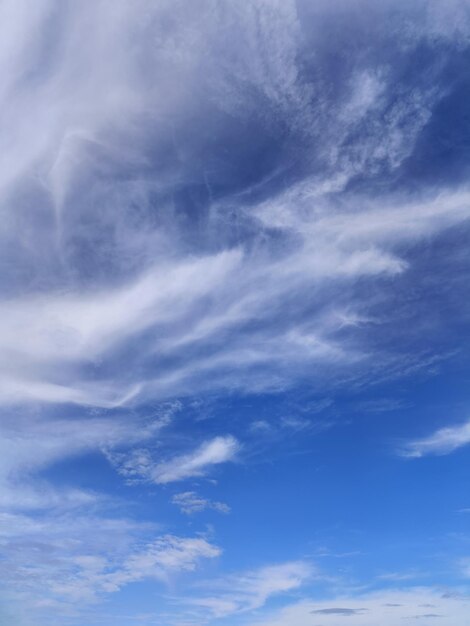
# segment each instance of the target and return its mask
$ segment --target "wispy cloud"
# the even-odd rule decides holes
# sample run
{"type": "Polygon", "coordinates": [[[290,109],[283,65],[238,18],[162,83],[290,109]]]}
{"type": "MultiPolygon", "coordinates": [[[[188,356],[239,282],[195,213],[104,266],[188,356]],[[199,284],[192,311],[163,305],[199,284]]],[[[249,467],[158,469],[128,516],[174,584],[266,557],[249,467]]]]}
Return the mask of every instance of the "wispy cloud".
{"type": "Polygon", "coordinates": [[[192,477],[203,476],[209,471],[212,466],[233,461],[240,447],[236,439],[230,436],[217,437],[204,443],[189,454],[182,455],[156,465],[151,471],[150,475],[151,479],[160,484],[177,481],[192,477]]]}
{"type": "Polygon", "coordinates": [[[222,502],[214,501],[201,497],[196,492],[190,491],[188,492],[182,492],[174,495],[172,499],[173,504],[177,505],[183,513],[190,515],[204,511],[204,510],[211,509],[221,513],[230,513],[230,507],[226,504],[222,502]]]}
{"type": "Polygon", "coordinates": [[[128,584],[150,579],[166,584],[177,575],[195,570],[202,561],[219,557],[221,549],[200,537],[182,537],[171,535],[157,535],[155,525],[131,522],[131,520],[80,515],[46,516],[34,518],[22,515],[2,515],[0,517],[0,533],[3,555],[1,568],[4,591],[9,591],[12,596],[24,602],[41,617],[44,611],[64,610],[66,606],[80,614],[80,607],[85,608],[107,594],[115,593],[128,584]],[[91,539],[89,533],[92,526],[95,530],[91,539]],[[37,550],[31,550],[31,546],[37,546],[37,550]]]}
{"type": "Polygon", "coordinates": [[[462,447],[470,444],[470,422],[466,422],[462,424],[439,429],[427,437],[411,441],[405,444],[400,450],[400,455],[411,458],[418,458],[429,455],[444,455],[449,454],[462,447]]]}
{"type": "Polygon", "coordinates": [[[77,458],[84,454],[100,452],[110,454],[116,448],[128,448],[150,440],[155,440],[170,423],[181,406],[178,402],[161,404],[153,409],[151,416],[129,420],[126,415],[90,416],[62,418],[45,417],[40,414],[33,416],[29,413],[12,416],[3,414],[0,429],[0,493],[1,497],[0,510],[28,510],[53,508],[59,510],[63,507],[67,508],[94,503],[101,497],[98,493],[75,488],[56,488],[37,478],[37,474],[66,459],[77,458]]]}
{"type": "MultiPolygon", "coordinates": [[[[37,295],[10,299],[0,313],[0,346],[6,359],[0,389],[0,402],[10,404],[30,402],[65,403],[111,407],[209,389],[237,387],[245,391],[282,385],[302,377],[302,364],[322,364],[332,369],[351,368],[372,357],[351,340],[345,341],[343,317],[345,281],[352,286],[356,280],[404,273],[408,263],[393,252],[394,247],[437,233],[470,217],[470,195],[464,192],[442,196],[433,201],[374,209],[366,207],[360,211],[310,210],[309,183],[305,183],[254,209],[250,218],[260,237],[269,237],[269,229],[276,228],[287,238],[297,238],[297,245],[290,254],[281,249],[277,259],[267,245],[254,254],[240,246],[217,254],[167,260],[162,268],[145,268],[141,274],[117,287],[37,295]],[[128,354],[134,367],[110,371],[114,354],[138,344],[140,349],[128,354]],[[302,295],[312,288],[324,295],[308,323],[304,319],[306,303],[302,295]],[[83,373],[93,364],[98,381],[83,373]],[[289,315],[282,315],[284,302],[289,302],[289,315]]],[[[356,305],[353,298],[347,305],[349,316],[356,305]]],[[[213,212],[224,211],[223,205],[213,212]]]]}
{"type": "Polygon", "coordinates": [[[352,626],[373,626],[378,623],[385,626],[393,626],[404,621],[414,622],[418,619],[422,619],[424,623],[433,618],[442,623],[451,623],[457,626],[465,626],[470,598],[466,596],[443,594],[440,589],[429,587],[413,587],[409,589],[392,589],[347,596],[337,596],[329,600],[304,600],[276,611],[270,612],[267,617],[248,623],[260,626],[286,626],[292,625],[305,626],[312,624],[313,616],[327,626],[342,626],[346,623],[352,626]]]}
{"type": "Polygon", "coordinates": [[[292,592],[301,587],[314,574],[314,569],[311,564],[301,561],[294,561],[281,564],[263,567],[257,570],[250,571],[206,584],[213,589],[213,595],[187,600],[192,604],[209,611],[213,618],[218,619],[234,614],[246,612],[263,607],[270,598],[277,595],[292,592]]]}
{"type": "MultiPolygon", "coordinates": [[[[37,596],[54,604],[57,622],[63,626],[62,597],[78,604],[144,579],[164,580],[221,552],[204,538],[148,534],[145,527],[108,514],[117,504],[104,485],[84,488],[53,472],[56,464],[103,452],[126,480],[162,485],[203,477],[236,459],[243,445],[225,425],[194,437],[183,451],[162,436],[182,405],[172,404],[154,414],[163,401],[203,394],[278,392],[307,381],[309,389],[383,380],[400,373],[410,374],[425,361],[404,336],[387,344],[374,340],[386,323],[386,337],[397,323],[390,293],[404,289],[422,247],[470,220],[469,186],[439,183],[406,186],[406,166],[449,90],[448,65],[452,46],[463,47],[470,31],[463,2],[422,2],[418,7],[380,2],[378,17],[368,23],[367,45],[338,50],[338,37],[355,42],[349,19],[341,19],[330,38],[331,13],[348,4],[278,0],[230,2],[171,0],[97,0],[86,2],[4,0],[0,5],[0,210],[0,524],[16,539],[5,547],[2,581],[37,609],[37,596]],[[408,79],[417,51],[432,49],[416,79],[408,79]]],[[[295,562],[222,578],[218,594],[198,600],[215,618],[259,608],[273,595],[299,589],[311,571],[308,564],[295,562]]],[[[470,441],[466,425],[439,430],[429,438],[407,444],[403,453],[412,457],[449,452],[470,441]]],[[[288,414],[274,422],[252,415],[252,433],[306,433],[314,422],[288,414]]],[[[172,498],[185,514],[209,508],[224,512],[227,505],[184,490],[172,498]]],[[[345,601],[330,606],[359,610],[345,601]]],[[[456,277],[449,272],[442,281],[451,284],[456,277]]],[[[431,367],[439,357],[432,354],[426,362],[431,367]]]]}
{"type": "Polygon", "coordinates": [[[172,536],[164,536],[153,541],[140,550],[128,554],[123,561],[113,568],[106,560],[87,557],[76,557],[73,563],[83,570],[73,580],[65,582],[56,581],[52,589],[53,594],[67,597],[74,600],[89,599],[95,595],[105,592],[110,593],[119,591],[124,585],[146,579],[155,579],[166,583],[171,575],[186,571],[193,571],[202,558],[214,558],[220,555],[220,549],[201,538],[184,538],[172,536]]]}
{"type": "Polygon", "coordinates": [[[155,461],[149,450],[135,449],[128,453],[111,453],[108,458],[114,463],[121,474],[127,477],[139,477],[158,484],[164,484],[183,480],[194,477],[205,476],[213,466],[234,461],[240,448],[239,442],[233,436],[219,436],[205,442],[191,452],[159,462],[155,461]]]}
{"type": "MultiPolygon", "coordinates": [[[[1,93],[7,129],[0,146],[9,159],[3,164],[0,185],[6,217],[0,233],[5,298],[0,315],[0,346],[6,362],[1,368],[0,403],[68,403],[107,407],[217,388],[247,391],[275,388],[294,382],[311,368],[351,366],[373,356],[356,341],[345,340],[343,317],[367,319],[367,302],[357,302],[352,292],[356,281],[403,275],[411,263],[403,247],[432,236],[469,218],[469,191],[452,189],[413,198],[390,194],[378,204],[373,193],[339,195],[351,180],[397,169],[410,154],[442,95],[431,79],[420,85],[395,84],[391,67],[378,67],[374,56],[347,71],[342,89],[333,89],[317,66],[305,77],[299,7],[292,0],[259,5],[247,2],[237,9],[204,1],[197,12],[180,4],[116,1],[111,18],[107,1],[101,0],[90,7],[60,7],[54,14],[58,63],[48,57],[50,6],[46,1],[30,12],[5,2],[5,21],[16,35],[5,36],[1,56],[8,77],[1,93]],[[317,164],[299,179],[282,187],[261,182],[260,200],[248,184],[242,193],[212,193],[209,171],[218,156],[208,152],[203,140],[186,130],[195,111],[209,128],[221,117],[233,144],[233,127],[256,123],[261,139],[271,140],[272,128],[290,128],[295,146],[305,145],[317,164]],[[205,195],[196,237],[189,206],[184,220],[175,217],[183,197],[197,180],[205,195]],[[187,156],[201,151],[203,171],[187,156]],[[232,41],[220,40],[224,29],[237,34],[232,41]],[[126,353],[127,367],[117,366],[116,355],[126,353]],[[169,19],[174,26],[171,36],[161,25],[169,19]],[[81,47],[83,29],[87,33],[88,49],[81,47]],[[236,238],[227,215],[238,223],[236,238]],[[315,292],[315,306],[304,296],[315,292]],[[40,208],[31,212],[28,197],[40,208]],[[18,76],[36,77],[22,83],[18,76]]],[[[222,178],[243,166],[245,146],[235,142],[234,151],[241,163],[221,162],[222,178]]],[[[422,22],[429,24],[434,10],[427,8],[422,22]]],[[[427,75],[439,74],[442,65],[436,62],[427,75]]],[[[418,41],[428,35],[422,27],[414,33],[418,41]]],[[[442,23],[454,23],[451,10],[442,23]]]]}

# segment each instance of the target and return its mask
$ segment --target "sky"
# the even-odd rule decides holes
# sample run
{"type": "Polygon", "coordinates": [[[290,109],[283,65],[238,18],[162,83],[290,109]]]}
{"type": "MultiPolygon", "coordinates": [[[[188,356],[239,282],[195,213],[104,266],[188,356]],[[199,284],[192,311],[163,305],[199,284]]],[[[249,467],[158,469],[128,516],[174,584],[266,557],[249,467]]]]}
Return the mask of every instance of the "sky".
{"type": "Polygon", "coordinates": [[[343,626],[470,625],[470,384],[470,251],[470,72],[470,4],[469,0],[5,0],[0,3],[0,478],[0,626],[343,626]]]}

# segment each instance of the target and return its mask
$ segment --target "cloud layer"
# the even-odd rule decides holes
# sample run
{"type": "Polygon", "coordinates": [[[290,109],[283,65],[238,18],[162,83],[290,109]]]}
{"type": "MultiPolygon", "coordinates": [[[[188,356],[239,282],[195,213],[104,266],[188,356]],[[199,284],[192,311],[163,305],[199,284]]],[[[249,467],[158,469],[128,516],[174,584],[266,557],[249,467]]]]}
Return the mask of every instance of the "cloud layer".
{"type": "MultiPolygon", "coordinates": [[[[247,391],[274,388],[299,380],[302,371],[349,367],[368,356],[360,342],[345,340],[345,320],[367,319],[367,302],[358,302],[353,293],[358,281],[401,276],[409,265],[406,249],[469,218],[469,195],[465,189],[411,196],[391,194],[377,202],[371,193],[342,193],[354,179],[379,177],[402,166],[446,91],[417,80],[408,85],[389,59],[371,53],[360,67],[344,65],[341,83],[322,73],[322,38],[315,44],[318,26],[332,17],[324,6],[314,25],[307,6],[291,2],[245,3],[238,10],[227,3],[202,2],[197,13],[183,3],[115,2],[101,0],[91,7],[58,6],[45,0],[32,11],[8,1],[3,10],[16,27],[6,39],[2,54],[20,69],[8,73],[2,94],[9,129],[2,139],[8,160],[2,172],[4,297],[0,321],[0,345],[4,360],[0,398],[3,404],[30,402],[64,403],[108,407],[216,388],[247,391]],[[284,171],[284,162],[252,181],[243,167],[249,145],[244,139],[256,122],[261,144],[281,157],[297,145],[299,175],[284,171]],[[307,67],[304,38],[318,50],[318,66],[307,67]],[[53,52],[49,50],[48,28],[54,28],[53,52]],[[281,128],[289,129],[284,143],[278,137],[281,128]],[[225,31],[232,33],[228,45],[220,39],[225,31]],[[79,43],[86,30],[87,51],[79,43]],[[210,135],[217,137],[215,147],[207,143],[210,135]],[[301,16],[311,31],[302,32],[301,16]],[[13,76],[32,76],[22,83],[13,76]]],[[[439,35],[424,28],[400,43],[411,51],[432,37],[447,41],[444,27],[439,35]]],[[[429,53],[428,73],[439,78],[444,63],[429,53]]],[[[423,12],[424,23],[433,22],[437,9],[431,2],[423,12]]],[[[454,18],[456,9],[449,9],[447,20],[454,18]]]]}
{"type": "MultiPolygon", "coordinates": [[[[466,1],[371,2],[268,0],[158,0],[96,0],[92,3],[4,0],[0,7],[0,274],[0,523],[6,621],[22,626],[86,621],[81,612],[110,594],[153,580],[169,589],[177,576],[222,557],[211,526],[190,527],[193,513],[229,512],[230,497],[205,495],[208,481],[239,465],[262,430],[278,440],[320,431],[307,416],[285,415],[273,423],[264,415],[249,415],[248,426],[235,429],[236,412],[211,420],[206,403],[265,394],[345,392],[435,367],[459,343],[451,331],[468,320],[468,304],[457,297],[468,263],[462,241],[469,228],[470,199],[462,148],[446,151],[441,145],[461,141],[459,132],[442,126],[443,109],[466,99],[458,69],[468,62],[470,19],[466,1]]],[[[267,567],[255,559],[212,578],[202,592],[175,593],[187,609],[188,620],[218,620],[264,609],[272,598],[301,590],[317,573],[310,560],[293,556],[267,567]]],[[[364,594],[324,603],[301,602],[274,616],[269,624],[310,623],[313,614],[326,623],[373,621],[380,600],[364,594]]],[[[407,442],[400,453],[410,457],[446,454],[470,443],[469,424],[442,427],[430,436],[407,442]]],[[[448,601],[435,611],[462,621],[460,603],[448,601]]],[[[172,607],[156,623],[176,624],[172,607]]],[[[415,597],[436,596],[425,589],[415,597]]]]}
{"type": "Polygon", "coordinates": [[[322,602],[305,601],[286,607],[277,614],[273,614],[266,620],[251,622],[260,626],[282,626],[295,623],[300,626],[309,625],[320,619],[325,626],[342,626],[345,622],[354,626],[367,626],[379,623],[385,626],[394,626],[399,623],[452,623],[460,626],[465,624],[469,601],[468,596],[447,594],[439,589],[426,588],[396,589],[367,594],[361,594],[357,597],[336,597],[332,602],[322,602]]]}

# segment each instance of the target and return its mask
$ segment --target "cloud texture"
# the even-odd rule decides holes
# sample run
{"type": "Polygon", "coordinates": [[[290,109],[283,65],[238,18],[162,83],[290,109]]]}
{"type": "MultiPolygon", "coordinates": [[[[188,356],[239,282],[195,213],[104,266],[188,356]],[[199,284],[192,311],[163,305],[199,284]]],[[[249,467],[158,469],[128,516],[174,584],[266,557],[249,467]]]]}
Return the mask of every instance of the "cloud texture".
{"type": "MultiPolygon", "coordinates": [[[[465,1],[371,2],[268,0],[96,0],[92,2],[4,0],[0,7],[0,273],[0,502],[6,617],[12,624],[80,623],[80,610],[130,585],[151,580],[170,587],[174,578],[222,555],[208,527],[189,533],[162,532],[145,509],[139,522],[130,521],[131,497],[120,489],[143,484],[187,512],[229,512],[224,498],[199,495],[202,488],[253,454],[229,421],[212,420],[204,402],[308,389],[309,393],[339,393],[432,368],[448,353],[429,345],[429,334],[447,339],[452,353],[457,339],[428,303],[446,285],[447,303],[457,327],[468,319],[468,305],[453,301],[468,264],[458,233],[468,233],[470,198],[464,162],[436,152],[433,169],[425,157],[442,144],[441,112],[464,91],[457,69],[468,61],[470,18],[465,1]],[[423,258],[438,250],[424,281],[423,258]],[[87,527],[99,528],[87,547],[87,527]]],[[[209,621],[262,609],[272,596],[298,591],[315,571],[307,558],[270,566],[245,566],[218,578],[213,593],[186,596],[188,604],[207,611],[209,621]]],[[[448,453],[469,442],[468,425],[445,428],[405,446],[405,456],[448,453]]],[[[294,605],[269,624],[282,624],[292,614],[307,623],[313,609],[323,622],[368,620],[372,612],[359,615],[360,604],[294,605]]],[[[316,432],[306,417],[281,417],[279,432],[316,432]]],[[[171,606],[158,623],[176,624],[171,606]]]]}

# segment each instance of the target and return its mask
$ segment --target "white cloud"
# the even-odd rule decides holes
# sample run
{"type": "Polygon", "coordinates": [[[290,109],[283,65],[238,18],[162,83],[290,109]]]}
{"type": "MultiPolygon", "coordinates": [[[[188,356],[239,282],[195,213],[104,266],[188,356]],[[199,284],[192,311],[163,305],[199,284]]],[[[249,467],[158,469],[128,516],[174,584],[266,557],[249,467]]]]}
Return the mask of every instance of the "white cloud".
{"type": "Polygon", "coordinates": [[[40,414],[33,416],[28,412],[23,415],[3,416],[0,431],[0,487],[1,501],[0,508],[41,508],[67,506],[80,505],[92,502],[99,497],[97,493],[87,493],[77,489],[55,489],[35,479],[35,475],[40,471],[49,467],[55,463],[91,452],[110,450],[123,446],[128,447],[155,438],[171,421],[174,415],[180,408],[180,403],[167,403],[155,408],[151,417],[129,419],[125,416],[67,418],[46,418],[40,414]]]}
{"type": "MultiPolygon", "coordinates": [[[[86,3],[57,3],[50,0],[4,0],[0,5],[0,102],[3,132],[0,137],[0,355],[0,404],[3,408],[0,445],[1,519],[40,547],[38,560],[25,542],[4,568],[11,585],[28,590],[44,582],[60,596],[83,598],[149,577],[164,579],[172,571],[191,570],[200,559],[215,557],[219,550],[202,539],[147,539],[118,550],[113,563],[107,559],[126,532],[113,533],[105,515],[88,520],[76,512],[87,506],[104,507],[105,495],[72,487],[52,487],[37,475],[62,460],[105,449],[123,475],[164,484],[205,475],[218,465],[235,460],[239,445],[233,437],[216,437],[188,453],[172,457],[162,444],[157,460],[149,449],[162,426],[161,419],[145,420],[123,409],[199,392],[280,390],[308,376],[309,382],[342,380],[343,372],[386,370],[390,362],[361,341],[370,322],[368,297],[357,297],[357,282],[371,281],[371,292],[379,293],[382,280],[399,280],[413,262],[406,249],[470,218],[469,190],[427,191],[429,198],[376,197],[374,189],[360,197],[343,193],[350,181],[396,170],[410,154],[441,96],[430,71],[425,86],[394,85],[391,73],[366,54],[347,73],[339,91],[333,87],[318,60],[315,35],[307,31],[295,0],[247,0],[241,3],[175,0],[96,0],[86,3]],[[258,179],[245,176],[259,156],[244,150],[260,137],[260,146],[270,146],[275,133],[300,150],[303,145],[312,169],[301,166],[302,180],[277,188],[288,160],[258,179]],[[91,539],[89,528],[97,529],[99,549],[81,552],[91,539]],[[84,413],[84,407],[108,409],[105,417],[84,413]],[[56,529],[60,517],[71,535],[56,529]],[[77,524],[64,517],[72,508],[77,524]],[[46,524],[36,518],[49,512],[46,524]]],[[[273,594],[298,588],[307,575],[305,564],[290,564],[234,577],[219,598],[205,599],[220,615],[259,607],[273,594]]],[[[411,35],[418,41],[431,35],[462,41],[468,33],[458,0],[447,10],[434,6],[411,35]]],[[[458,447],[466,435],[457,429],[411,445],[412,456],[458,447]]],[[[224,507],[185,491],[177,503],[185,509],[224,507]]],[[[402,52],[403,64],[408,65],[409,28],[402,52]]],[[[304,422],[289,420],[283,426],[300,430],[304,422]]],[[[327,3],[319,3],[319,28],[327,3]]]]}
{"type": "Polygon", "coordinates": [[[63,611],[67,606],[80,614],[80,607],[85,608],[99,600],[103,595],[117,592],[126,585],[144,580],[154,580],[166,585],[178,574],[194,571],[205,559],[214,559],[221,554],[221,549],[200,537],[182,537],[171,535],[156,535],[156,525],[136,523],[129,520],[71,514],[61,516],[48,514],[40,517],[25,515],[0,514],[0,535],[2,542],[2,562],[0,566],[4,590],[12,597],[24,603],[39,617],[50,608],[63,611]],[[90,537],[90,528],[95,529],[90,537]]]}
{"type": "MultiPolygon", "coordinates": [[[[106,1],[54,9],[47,0],[36,2],[34,10],[12,0],[2,3],[4,33],[0,59],[6,77],[0,95],[7,131],[0,140],[1,153],[8,156],[0,173],[0,201],[5,212],[0,229],[2,267],[16,269],[5,277],[5,297],[0,312],[0,403],[73,403],[107,408],[207,389],[225,388],[255,391],[285,385],[319,365],[350,366],[365,356],[360,344],[344,340],[339,314],[344,307],[350,319],[368,307],[345,294],[359,279],[402,274],[409,264],[402,254],[403,244],[418,241],[468,219],[470,202],[467,190],[449,192],[427,200],[382,199],[347,196],[338,203],[329,194],[342,189],[355,176],[398,166],[408,156],[440,95],[435,88],[402,86],[397,99],[387,67],[377,69],[374,59],[349,72],[337,103],[328,101],[329,88],[314,62],[308,82],[302,64],[303,24],[295,1],[245,2],[241,7],[202,1],[196,10],[183,2],[106,1]],[[168,199],[194,180],[192,154],[203,148],[186,128],[196,110],[210,127],[214,109],[231,112],[226,124],[248,121],[262,112],[259,127],[279,124],[301,135],[317,156],[318,170],[258,203],[239,194],[211,201],[196,242],[168,199]],[[169,118],[178,163],[152,163],[149,153],[167,152],[169,118]],[[48,22],[54,12],[56,62],[50,63],[48,22]],[[227,215],[232,214],[244,226],[235,246],[227,215]],[[307,293],[316,293],[316,311],[308,310],[309,327],[304,326],[307,293]],[[27,188],[39,209],[32,213],[19,190],[27,188]],[[131,362],[125,367],[113,367],[118,353],[126,353],[131,362]],[[134,173],[130,181],[121,175],[123,169],[134,173]],[[223,32],[233,32],[233,41],[226,41],[223,32]],[[81,45],[84,31],[89,45],[81,45]]],[[[454,24],[454,11],[449,11],[444,23],[454,24]]]]}
{"type": "Polygon", "coordinates": [[[462,447],[470,444],[470,421],[459,425],[447,427],[439,429],[429,436],[424,438],[411,441],[407,443],[400,449],[400,455],[411,458],[419,458],[428,455],[444,455],[449,454],[462,447]]]}
{"type": "Polygon", "coordinates": [[[213,466],[234,461],[240,448],[238,441],[233,436],[219,436],[205,442],[189,453],[174,457],[162,462],[156,462],[148,450],[135,449],[129,453],[111,453],[109,457],[110,461],[115,464],[120,473],[128,477],[140,477],[158,484],[164,484],[183,480],[194,477],[205,476],[213,466]]]}
{"type": "Polygon", "coordinates": [[[190,515],[201,512],[208,509],[211,509],[221,513],[230,513],[230,507],[226,504],[222,502],[214,501],[199,496],[196,492],[189,491],[187,492],[182,492],[174,495],[172,499],[173,504],[177,505],[183,513],[190,515]]]}
{"type": "Polygon", "coordinates": [[[207,473],[212,466],[233,461],[239,450],[239,444],[235,438],[231,436],[217,437],[202,444],[191,453],[179,456],[164,462],[158,464],[151,470],[150,475],[151,479],[157,483],[162,484],[181,480],[192,477],[203,476],[207,473]]]}
{"type": "Polygon", "coordinates": [[[85,599],[89,601],[101,593],[113,593],[118,591],[127,584],[147,579],[154,579],[163,582],[167,582],[171,576],[178,573],[194,571],[201,559],[218,557],[221,553],[220,549],[201,538],[183,538],[169,535],[156,539],[142,548],[129,554],[119,564],[113,564],[107,559],[86,556],[73,558],[72,563],[79,567],[79,573],[70,580],[64,582],[60,580],[55,581],[51,589],[53,594],[76,601],[85,599]]]}
{"type": "Polygon", "coordinates": [[[470,604],[470,597],[463,595],[446,593],[436,588],[414,587],[406,589],[394,589],[362,594],[335,596],[328,600],[305,600],[291,605],[255,620],[249,622],[250,626],[309,626],[320,623],[324,626],[343,626],[347,623],[353,626],[396,626],[401,623],[439,623],[466,626],[470,604]]]}
{"type": "MultiPolygon", "coordinates": [[[[166,261],[165,267],[145,269],[138,277],[120,287],[63,294],[54,292],[9,300],[0,311],[0,345],[4,359],[1,365],[0,402],[5,404],[30,402],[71,403],[112,408],[149,399],[226,387],[251,390],[289,383],[306,371],[305,364],[342,368],[359,366],[366,356],[358,344],[344,342],[343,292],[336,292],[335,283],[353,282],[360,278],[403,273],[408,263],[393,254],[392,248],[433,234],[470,217],[470,195],[463,192],[440,197],[434,201],[374,209],[367,207],[358,211],[311,210],[308,188],[305,184],[256,208],[260,229],[276,227],[298,238],[297,250],[273,259],[264,251],[251,256],[241,248],[217,254],[166,261]],[[109,365],[115,352],[140,342],[144,332],[147,339],[138,354],[130,356],[135,367],[118,369],[111,378],[97,367],[97,378],[92,382],[82,374],[95,363],[109,365]],[[312,288],[325,296],[307,323],[301,320],[306,302],[302,295],[312,288]],[[290,311],[281,325],[273,323],[273,314],[283,313],[283,302],[289,302],[290,311]],[[265,324],[252,327],[255,320],[263,320],[265,324]]],[[[347,316],[354,315],[354,299],[347,306],[347,316]]]]}
{"type": "Polygon", "coordinates": [[[254,610],[263,607],[271,597],[292,592],[300,588],[314,573],[313,567],[309,563],[302,561],[294,561],[276,565],[268,566],[255,570],[236,575],[208,584],[213,590],[213,595],[188,600],[191,604],[209,611],[214,619],[226,617],[230,615],[254,610]]]}

